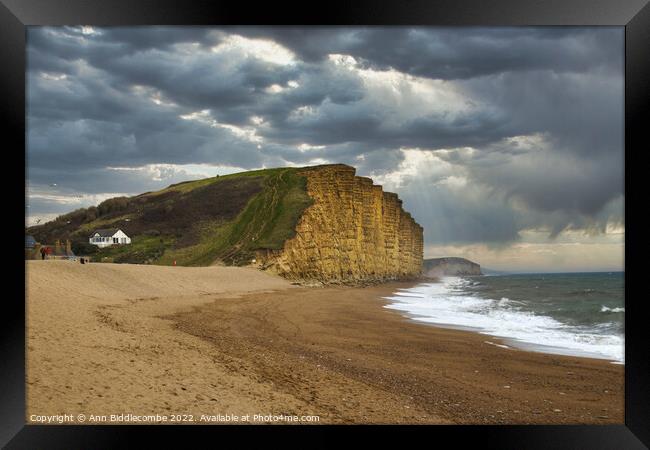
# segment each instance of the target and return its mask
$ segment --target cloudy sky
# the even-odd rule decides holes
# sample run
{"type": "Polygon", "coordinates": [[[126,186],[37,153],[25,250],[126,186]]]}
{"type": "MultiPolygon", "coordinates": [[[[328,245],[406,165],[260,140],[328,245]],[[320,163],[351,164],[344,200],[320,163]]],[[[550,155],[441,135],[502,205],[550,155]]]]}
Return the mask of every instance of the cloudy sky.
{"type": "Polygon", "coordinates": [[[60,214],[113,197],[159,189],[175,182],[265,167],[344,163],[400,195],[406,208],[425,229],[425,256],[465,256],[493,269],[532,271],[619,270],[624,267],[623,28],[421,28],[137,27],[133,28],[29,27],[27,54],[27,223],[44,222],[60,214]]]}

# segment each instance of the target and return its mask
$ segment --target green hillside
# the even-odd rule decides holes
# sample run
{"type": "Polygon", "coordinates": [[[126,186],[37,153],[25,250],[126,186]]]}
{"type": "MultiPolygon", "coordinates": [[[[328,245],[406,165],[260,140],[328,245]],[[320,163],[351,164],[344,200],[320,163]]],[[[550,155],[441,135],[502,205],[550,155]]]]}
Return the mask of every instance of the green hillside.
{"type": "Polygon", "coordinates": [[[306,179],[296,173],[299,168],[280,168],[246,172],[176,184],[156,192],[150,192],[132,197],[118,197],[109,199],[94,207],[79,209],[44,224],[28,228],[27,233],[33,235],[38,242],[50,244],[57,240],[71,239],[73,251],[79,255],[91,255],[93,259],[123,263],[148,263],[170,265],[175,261],[178,265],[201,266],[221,261],[226,264],[239,265],[250,263],[256,249],[281,249],[285,240],[293,236],[295,226],[302,212],[313,202],[306,192],[306,179]],[[132,245],[114,246],[100,249],[88,243],[89,235],[98,228],[119,228],[132,238],[132,245]]]}

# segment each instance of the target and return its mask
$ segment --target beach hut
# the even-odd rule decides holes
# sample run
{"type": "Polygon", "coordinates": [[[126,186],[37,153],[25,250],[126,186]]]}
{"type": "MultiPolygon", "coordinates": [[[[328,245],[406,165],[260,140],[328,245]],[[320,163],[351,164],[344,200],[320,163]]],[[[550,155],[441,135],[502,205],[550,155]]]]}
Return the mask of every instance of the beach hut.
{"type": "Polygon", "coordinates": [[[109,229],[99,229],[92,233],[89,238],[89,243],[97,246],[101,248],[113,245],[125,245],[131,243],[131,238],[120,229],[114,228],[109,229]]]}

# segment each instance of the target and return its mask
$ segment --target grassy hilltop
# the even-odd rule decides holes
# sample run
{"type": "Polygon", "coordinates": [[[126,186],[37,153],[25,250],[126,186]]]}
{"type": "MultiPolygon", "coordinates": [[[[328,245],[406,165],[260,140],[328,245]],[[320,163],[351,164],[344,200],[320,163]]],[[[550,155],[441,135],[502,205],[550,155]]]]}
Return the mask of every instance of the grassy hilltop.
{"type": "Polygon", "coordinates": [[[28,228],[27,233],[33,235],[38,242],[50,244],[57,240],[71,239],[75,254],[92,255],[94,259],[125,263],[148,263],[168,265],[176,261],[178,265],[198,266],[209,265],[219,261],[228,264],[240,265],[250,263],[256,249],[280,249],[286,239],[293,237],[295,226],[302,213],[312,202],[306,191],[306,179],[297,174],[298,168],[279,168],[245,172],[176,184],[156,192],[150,192],[131,197],[118,197],[109,199],[94,207],[79,209],[44,224],[28,228]],[[98,228],[119,228],[132,238],[132,245],[116,246],[100,249],[88,243],[89,235],[98,228]]]}

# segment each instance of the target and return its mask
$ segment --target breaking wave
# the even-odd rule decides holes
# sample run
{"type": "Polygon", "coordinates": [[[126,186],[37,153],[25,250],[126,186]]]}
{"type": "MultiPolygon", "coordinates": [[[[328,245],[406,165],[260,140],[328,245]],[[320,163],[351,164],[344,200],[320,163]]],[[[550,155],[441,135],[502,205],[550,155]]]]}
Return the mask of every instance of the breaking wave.
{"type": "MultiPolygon", "coordinates": [[[[401,311],[416,321],[454,328],[469,329],[485,334],[509,340],[511,345],[548,353],[565,354],[598,358],[620,362],[624,362],[624,337],[607,331],[607,327],[599,326],[588,327],[570,325],[548,316],[534,313],[525,309],[525,303],[504,297],[497,300],[482,298],[467,293],[463,288],[469,286],[474,281],[450,276],[437,283],[424,283],[408,289],[400,289],[391,296],[384,298],[390,301],[386,308],[401,311]]],[[[622,312],[625,308],[608,308],[603,306],[601,312],[622,312]]]]}

